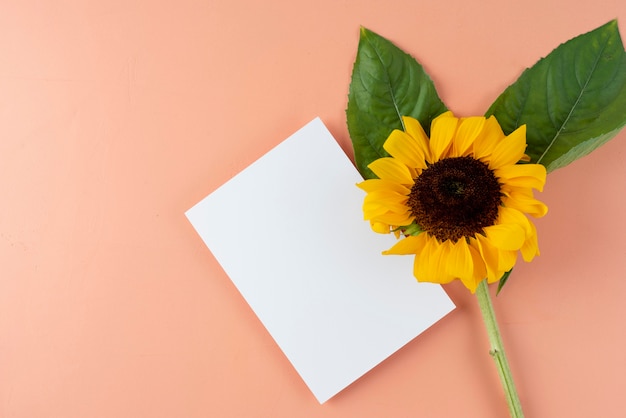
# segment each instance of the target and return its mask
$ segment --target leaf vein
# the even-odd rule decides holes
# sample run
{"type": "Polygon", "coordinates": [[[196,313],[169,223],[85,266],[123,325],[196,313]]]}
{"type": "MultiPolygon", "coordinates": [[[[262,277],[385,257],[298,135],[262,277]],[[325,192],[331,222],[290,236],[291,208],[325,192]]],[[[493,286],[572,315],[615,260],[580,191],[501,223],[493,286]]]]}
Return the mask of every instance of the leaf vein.
{"type": "MultiPolygon", "coordinates": [[[[402,116],[398,107],[393,88],[388,72],[385,72],[385,83],[388,88],[391,98],[394,109],[402,127],[404,130],[404,124],[402,120],[402,116]]],[[[384,68],[387,68],[383,59],[382,56],[374,45],[371,46],[376,55],[378,59],[384,68]]]]}
{"type": "Polygon", "coordinates": [[[607,38],[607,40],[600,51],[585,82],[583,86],[581,86],[581,90],[563,122],[550,142],[540,157],[538,158],[537,163],[540,163],[541,161],[552,147],[561,134],[572,115],[577,106],[580,102],[586,90],[589,83],[592,78],[604,51],[610,41],[607,38]]]}

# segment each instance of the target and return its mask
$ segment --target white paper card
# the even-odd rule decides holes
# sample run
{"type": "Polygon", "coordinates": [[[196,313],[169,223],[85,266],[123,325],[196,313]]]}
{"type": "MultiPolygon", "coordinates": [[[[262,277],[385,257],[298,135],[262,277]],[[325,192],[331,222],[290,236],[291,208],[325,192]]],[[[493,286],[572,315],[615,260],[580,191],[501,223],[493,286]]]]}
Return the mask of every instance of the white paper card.
{"type": "Polygon", "coordinates": [[[323,403],[378,364],[452,310],[454,305],[439,285],[418,284],[412,276],[413,257],[380,255],[395,242],[394,236],[374,234],[362,215],[363,192],[354,185],[363,179],[319,118],[316,118],[186,212],[187,217],[238,289],[318,400],[323,403]]]}

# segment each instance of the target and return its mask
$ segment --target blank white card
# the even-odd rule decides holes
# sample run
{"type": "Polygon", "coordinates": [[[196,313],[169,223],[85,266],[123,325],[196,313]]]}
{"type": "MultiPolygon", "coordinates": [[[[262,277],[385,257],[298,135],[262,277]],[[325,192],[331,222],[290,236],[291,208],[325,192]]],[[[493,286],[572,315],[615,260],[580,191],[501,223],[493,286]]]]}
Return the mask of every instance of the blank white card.
{"type": "Polygon", "coordinates": [[[362,178],[320,119],[316,118],[186,212],[187,217],[237,288],[320,403],[324,402],[374,367],[452,310],[454,305],[439,285],[417,283],[412,274],[413,256],[384,256],[380,254],[395,242],[395,236],[375,234],[361,215],[364,192],[355,186],[362,178]]]}

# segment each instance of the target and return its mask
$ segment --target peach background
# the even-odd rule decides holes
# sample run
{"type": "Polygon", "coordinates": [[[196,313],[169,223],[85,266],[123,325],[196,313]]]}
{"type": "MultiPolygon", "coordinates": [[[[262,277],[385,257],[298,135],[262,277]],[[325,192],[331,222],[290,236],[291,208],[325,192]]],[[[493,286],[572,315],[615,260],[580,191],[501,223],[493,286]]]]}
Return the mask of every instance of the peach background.
{"type": "MultiPolygon", "coordinates": [[[[567,39],[618,17],[626,25],[626,5],[622,0],[566,1],[462,1],[356,0],[276,1],[191,0],[171,1],[2,1],[0,22],[0,418],[87,417],[504,417],[506,408],[475,301],[458,283],[445,287],[459,309],[326,404],[318,404],[185,219],[184,211],[312,118],[319,114],[345,150],[351,154],[344,113],[349,80],[361,24],[386,36],[419,59],[432,76],[445,103],[459,115],[480,114],[523,69],[567,39]]],[[[527,417],[622,417],[626,366],[626,263],[626,196],[626,135],[625,131],[599,151],[552,175],[542,196],[551,213],[538,223],[542,256],[530,265],[521,264],[495,305],[527,417]]]]}

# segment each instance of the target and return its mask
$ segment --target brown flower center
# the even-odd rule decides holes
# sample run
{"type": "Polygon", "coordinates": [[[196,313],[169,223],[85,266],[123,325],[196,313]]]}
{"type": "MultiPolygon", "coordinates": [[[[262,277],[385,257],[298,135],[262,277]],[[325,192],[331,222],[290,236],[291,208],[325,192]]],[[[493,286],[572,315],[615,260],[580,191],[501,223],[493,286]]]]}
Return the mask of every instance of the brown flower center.
{"type": "Polygon", "coordinates": [[[408,204],[415,218],[415,222],[425,231],[433,235],[441,242],[449,239],[454,242],[463,237],[470,237],[477,233],[482,233],[484,227],[493,225],[496,221],[502,196],[500,185],[496,177],[486,164],[469,156],[443,159],[429,166],[417,177],[409,195],[408,204]]]}

